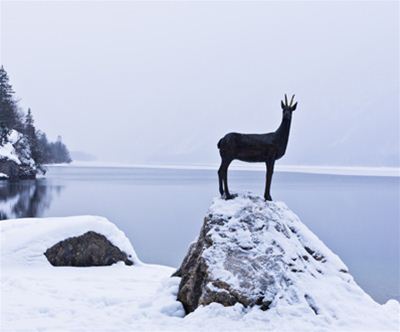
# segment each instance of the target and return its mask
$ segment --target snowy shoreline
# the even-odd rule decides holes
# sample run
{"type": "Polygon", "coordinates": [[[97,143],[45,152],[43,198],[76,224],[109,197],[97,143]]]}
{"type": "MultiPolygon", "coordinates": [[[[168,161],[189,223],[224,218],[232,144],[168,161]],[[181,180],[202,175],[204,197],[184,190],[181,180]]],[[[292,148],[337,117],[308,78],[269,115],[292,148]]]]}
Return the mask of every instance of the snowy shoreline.
{"type": "MultiPolygon", "coordinates": [[[[83,216],[56,218],[31,218],[0,221],[1,269],[1,311],[0,330],[15,331],[30,329],[44,331],[168,331],[272,331],[293,330],[304,331],[361,330],[365,331],[396,330],[399,325],[399,303],[393,299],[381,306],[357,286],[349,274],[341,272],[331,273],[329,266],[335,266],[336,271],[342,264],[337,256],[332,253],[281,204],[277,203],[277,216],[293,224],[304,237],[301,241],[312,241],[328,259],[326,272],[330,287],[322,286],[323,279],[305,285],[308,291],[321,289],[316,298],[322,306],[322,314],[315,314],[304,303],[280,304],[264,312],[258,307],[246,308],[240,304],[229,307],[214,303],[201,307],[186,316],[181,302],[177,301],[180,278],[171,276],[175,269],[170,267],[142,263],[137,256],[131,243],[122,231],[104,217],[83,216]],[[106,267],[52,267],[43,254],[48,247],[65,238],[80,235],[89,230],[102,234],[133,258],[134,266],[126,266],[122,262],[106,267]]],[[[216,198],[211,208],[228,217],[238,209],[247,211],[245,199],[226,202],[216,198]]],[[[281,235],[281,239],[287,239],[271,227],[271,236],[281,235]]],[[[297,252],[294,246],[288,252],[289,256],[297,252]]]]}
{"type": "MultiPolygon", "coordinates": [[[[361,166],[357,167],[339,166],[319,166],[297,165],[279,165],[279,164],[275,166],[275,172],[301,173],[312,174],[338,175],[359,176],[399,177],[400,177],[400,168],[396,167],[365,167],[361,166]]],[[[186,170],[212,170],[216,171],[218,169],[218,165],[172,165],[150,164],[130,164],[107,162],[73,162],[69,164],[50,164],[45,166],[48,167],[89,168],[132,168],[186,170]]],[[[265,166],[262,164],[255,164],[250,166],[247,164],[234,162],[230,169],[237,171],[265,171],[265,166]]]]}

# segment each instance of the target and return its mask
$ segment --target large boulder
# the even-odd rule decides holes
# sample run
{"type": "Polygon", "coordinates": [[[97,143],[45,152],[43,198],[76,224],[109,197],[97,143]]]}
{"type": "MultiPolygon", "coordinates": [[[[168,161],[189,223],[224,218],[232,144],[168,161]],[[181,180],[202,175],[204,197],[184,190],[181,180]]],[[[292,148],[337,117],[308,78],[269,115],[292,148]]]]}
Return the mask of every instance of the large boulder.
{"type": "Polygon", "coordinates": [[[318,314],[326,301],[325,297],[321,298],[318,291],[319,287],[333,288],[332,296],[337,298],[336,283],[362,291],[354,282],[343,262],[326,247],[282,202],[267,202],[263,199],[249,194],[244,194],[227,201],[218,198],[214,200],[206,216],[198,238],[190,247],[181,267],[173,274],[182,278],[179,287],[178,300],[182,302],[187,313],[194,311],[199,306],[216,302],[228,307],[240,302],[244,307],[259,306],[263,311],[282,303],[286,304],[303,303],[313,314],[318,314]]]}
{"type": "Polygon", "coordinates": [[[79,266],[83,267],[92,266],[108,266],[120,261],[124,262],[127,265],[133,265],[133,261],[128,258],[127,254],[111,243],[104,235],[91,231],[90,231],[80,236],[68,238],[59,242],[47,250],[44,254],[50,263],[54,266],[79,266]]]}

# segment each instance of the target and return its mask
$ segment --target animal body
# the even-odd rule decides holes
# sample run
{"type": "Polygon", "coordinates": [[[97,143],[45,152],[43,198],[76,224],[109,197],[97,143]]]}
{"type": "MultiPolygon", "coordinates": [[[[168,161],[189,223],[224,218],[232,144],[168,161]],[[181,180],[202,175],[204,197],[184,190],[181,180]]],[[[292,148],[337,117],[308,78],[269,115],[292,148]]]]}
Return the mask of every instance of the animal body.
{"type": "Polygon", "coordinates": [[[228,168],[232,161],[236,159],[247,162],[265,162],[266,166],[266,182],[264,196],[265,200],[272,200],[270,193],[271,182],[275,161],[281,158],[285,153],[288,142],[289,135],[292,117],[292,112],[297,108],[297,102],[293,104],[294,94],[289,104],[285,93],[285,101],[281,101],[281,107],[283,112],[282,121],[278,129],[274,132],[263,134],[252,134],[230,133],[226,134],[217,144],[221,158],[221,164],[218,171],[219,185],[219,193],[226,199],[230,199],[234,197],[229,193],[227,176],[228,168]]]}

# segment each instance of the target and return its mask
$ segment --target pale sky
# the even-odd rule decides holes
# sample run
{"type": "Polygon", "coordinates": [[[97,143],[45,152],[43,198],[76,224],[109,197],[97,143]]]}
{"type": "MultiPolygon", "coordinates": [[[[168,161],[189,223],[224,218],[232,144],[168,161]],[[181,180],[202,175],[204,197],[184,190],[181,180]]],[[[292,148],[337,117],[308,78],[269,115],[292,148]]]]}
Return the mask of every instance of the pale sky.
{"type": "Polygon", "coordinates": [[[94,154],[101,161],[136,163],[167,163],[178,164],[219,163],[217,141],[227,132],[264,133],[276,130],[281,120],[280,100],[285,92],[297,94],[298,106],[293,116],[292,128],[286,155],[279,164],[399,166],[399,3],[395,1],[319,2],[147,2],[119,1],[27,2],[1,1],[1,62],[5,67],[23,108],[31,107],[38,126],[53,140],[59,133],[69,148],[94,154]]]}

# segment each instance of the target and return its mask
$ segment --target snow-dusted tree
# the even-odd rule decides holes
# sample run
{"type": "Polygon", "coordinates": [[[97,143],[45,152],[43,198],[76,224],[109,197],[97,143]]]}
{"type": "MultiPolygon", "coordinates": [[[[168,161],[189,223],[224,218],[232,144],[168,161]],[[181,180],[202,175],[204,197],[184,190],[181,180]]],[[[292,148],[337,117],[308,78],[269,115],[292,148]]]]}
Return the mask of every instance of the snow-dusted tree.
{"type": "Polygon", "coordinates": [[[3,66],[1,66],[0,71],[0,123],[4,123],[5,126],[10,129],[20,129],[22,126],[21,117],[20,113],[18,109],[17,103],[14,99],[14,92],[12,87],[9,81],[8,75],[3,66]]]}
{"type": "Polygon", "coordinates": [[[0,123],[0,145],[2,145],[8,142],[8,137],[10,130],[5,124],[6,123],[2,123],[4,122],[0,123]]]}
{"type": "Polygon", "coordinates": [[[30,146],[31,153],[34,160],[38,165],[43,163],[44,159],[39,148],[39,146],[36,128],[35,128],[33,116],[30,107],[25,117],[24,130],[24,132],[27,138],[28,142],[30,146]]]}

